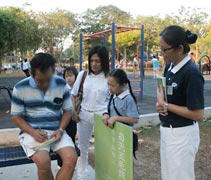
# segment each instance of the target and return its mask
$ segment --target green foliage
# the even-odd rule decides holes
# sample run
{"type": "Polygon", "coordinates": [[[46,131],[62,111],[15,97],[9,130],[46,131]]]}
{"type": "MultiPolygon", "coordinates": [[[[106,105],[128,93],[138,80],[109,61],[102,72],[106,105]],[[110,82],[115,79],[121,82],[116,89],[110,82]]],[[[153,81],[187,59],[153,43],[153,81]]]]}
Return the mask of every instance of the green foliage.
{"type": "Polygon", "coordinates": [[[8,8],[0,8],[0,56],[1,56],[5,53],[12,51],[19,51],[24,55],[27,51],[28,50],[35,50],[39,45],[41,41],[41,40],[38,27],[38,23],[28,14],[22,10],[18,8],[15,8],[12,7],[8,8]]]}
{"type": "Polygon", "coordinates": [[[95,9],[89,9],[85,12],[79,16],[79,24],[81,31],[87,34],[95,33],[101,31],[108,29],[110,29],[112,22],[114,22],[119,25],[124,25],[128,24],[131,17],[132,16],[128,13],[112,5],[108,5],[110,6],[100,6],[95,9]]]}
{"type": "MultiPolygon", "coordinates": [[[[173,13],[162,18],[158,16],[138,16],[134,18],[128,13],[114,6],[110,5],[108,6],[100,6],[94,9],[90,9],[79,15],[74,14],[68,11],[58,9],[53,12],[46,13],[42,12],[37,13],[24,11],[23,9],[11,7],[7,8],[0,8],[0,56],[11,51],[18,53],[20,52],[23,56],[27,53],[34,52],[39,46],[43,45],[55,55],[57,59],[62,59],[64,56],[69,58],[72,57],[77,60],[79,57],[79,33],[90,34],[110,29],[113,21],[119,26],[139,27],[144,24],[145,28],[145,50],[149,56],[150,53],[159,54],[159,33],[166,27],[173,24],[177,24],[196,33],[199,37],[197,43],[191,46],[192,51],[197,52],[198,58],[204,54],[210,55],[211,43],[211,22],[208,18],[208,15],[203,10],[198,8],[182,7],[175,13],[173,13]],[[74,43],[63,54],[64,48],[64,41],[69,37],[71,37],[74,43]]],[[[140,45],[140,31],[131,31],[116,35],[116,47],[117,53],[124,53],[125,58],[132,56],[137,52],[140,45]]],[[[84,39],[83,49],[85,55],[94,44],[103,44],[103,39],[84,39]]],[[[108,37],[108,46],[110,49],[111,37],[108,37]]]]}
{"type": "MultiPolygon", "coordinates": [[[[140,42],[140,30],[133,30],[135,31],[130,31],[122,33],[116,35],[116,47],[119,48],[125,47],[129,47],[140,42]]],[[[111,43],[111,35],[108,39],[108,42],[111,43]]]]}
{"type": "MultiPolygon", "coordinates": [[[[124,26],[128,24],[130,22],[131,16],[130,14],[112,5],[107,5],[109,6],[100,6],[95,9],[89,9],[80,15],[78,18],[80,30],[85,34],[90,34],[106,30],[111,28],[112,21],[113,23],[114,21],[117,25],[121,25],[124,26]]],[[[98,44],[101,43],[102,45],[103,40],[95,39],[91,39],[86,41],[86,45],[85,46],[87,52],[94,44],[98,44]]]]}
{"type": "Polygon", "coordinates": [[[46,13],[42,13],[36,14],[36,18],[40,25],[41,35],[44,44],[49,48],[50,48],[51,53],[58,54],[57,59],[61,59],[62,52],[63,50],[64,42],[68,36],[72,33],[76,24],[75,15],[72,13],[68,11],[62,10],[57,9],[55,12],[46,13]],[[54,50],[58,53],[53,52],[53,47],[57,49],[54,50]]]}

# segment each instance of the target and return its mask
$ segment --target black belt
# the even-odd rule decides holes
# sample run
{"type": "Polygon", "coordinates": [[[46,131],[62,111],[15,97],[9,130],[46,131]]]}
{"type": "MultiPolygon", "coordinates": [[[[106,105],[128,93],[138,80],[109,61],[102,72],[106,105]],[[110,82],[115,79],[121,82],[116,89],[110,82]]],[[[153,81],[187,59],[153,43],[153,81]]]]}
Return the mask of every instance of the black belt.
{"type": "Polygon", "coordinates": [[[177,128],[189,126],[193,125],[197,122],[195,121],[191,122],[193,123],[188,124],[178,125],[174,125],[167,123],[165,123],[161,121],[161,123],[160,123],[162,127],[173,128],[177,128]]]}

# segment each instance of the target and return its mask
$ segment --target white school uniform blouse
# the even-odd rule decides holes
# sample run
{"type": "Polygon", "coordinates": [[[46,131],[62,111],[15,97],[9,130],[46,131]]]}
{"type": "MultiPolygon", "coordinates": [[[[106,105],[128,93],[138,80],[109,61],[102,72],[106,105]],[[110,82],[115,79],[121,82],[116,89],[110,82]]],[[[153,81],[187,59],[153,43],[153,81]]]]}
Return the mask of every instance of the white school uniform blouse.
{"type": "MultiPolygon", "coordinates": [[[[92,73],[88,73],[85,80],[83,87],[83,98],[81,106],[81,109],[87,111],[94,111],[92,112],[102,111],[106,112],[109,99],[109,92],[108,88],[107,79],[102,71],[100,74],[96,75],[92,73]]],[[[72,95],[77,96],[78,94],[79,88],[82,78],[84,71],[81,71],[78,76],[71,92],[72,95]]]]}

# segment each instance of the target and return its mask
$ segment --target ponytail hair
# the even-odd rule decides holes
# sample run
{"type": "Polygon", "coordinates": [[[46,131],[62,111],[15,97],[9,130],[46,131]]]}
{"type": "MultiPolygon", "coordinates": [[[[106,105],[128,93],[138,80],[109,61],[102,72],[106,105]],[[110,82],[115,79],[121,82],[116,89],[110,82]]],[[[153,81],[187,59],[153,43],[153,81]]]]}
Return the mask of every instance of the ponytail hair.
{"type": "Polygon", "coordinates": [[[197,34],[193,33],[189,30],[184,31],[186,30],[185,29],[177,25],[173,25],[166,27],[160,34],[160,35],[167,44],[170,45],[175,48],[180,46],[181,45],[183,46],[185,55],[186,53],[190,52],[190,48],[189,44],[192,44],[196,42],[197,38],[197,34]]]}
{"type": "Polygon", "coordinates": [[[124,70],[120,69],[114,69],[114,70],[110,72],[109,76],[112,77],[116,78],[117,82],[121,85],[123,85],[128,84],[129,90],[129,91],[135,102],[136,104],[137,102],[137,101],[133,93],[132,88],[130,82],[130,81],[127,76],[127,75],[124,70]]]}
{"type": "Polygon", "coordinates": [[[128,78],[128,85],[130,93],[133,98],[135,102],[136,104],[137,102],[136,98],[132,90],[131,83],[130,85],[130,80],[128,78]]]}

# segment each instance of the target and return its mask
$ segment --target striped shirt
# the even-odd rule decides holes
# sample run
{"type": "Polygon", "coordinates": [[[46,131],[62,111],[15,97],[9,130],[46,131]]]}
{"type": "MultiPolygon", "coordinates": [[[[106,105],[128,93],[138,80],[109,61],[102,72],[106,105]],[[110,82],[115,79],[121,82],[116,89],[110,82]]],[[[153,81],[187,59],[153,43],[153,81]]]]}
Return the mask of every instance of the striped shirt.
{"type": "Polygon", "coordinates": [[[62,115],[64,111],[68,111],[72,109],[71,99],[68,85],[66,84],[65,80],[57,76],[53,76],[50,84],[48,89],[45,93],[38,88],[33,78],[29,77],[17,83],[14,88],[12,98],[11,111],[11,115],[21,115],[33,128],[38,129],[54,130],[58,129],[62,115]]]}

